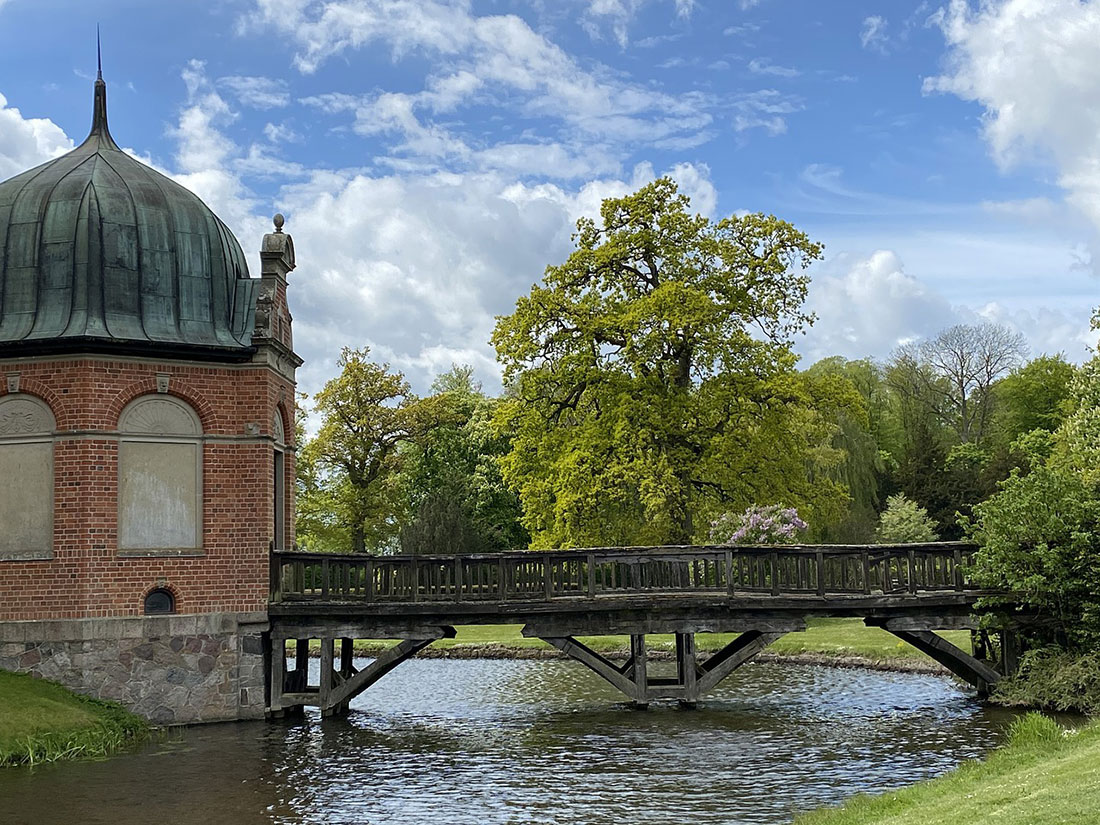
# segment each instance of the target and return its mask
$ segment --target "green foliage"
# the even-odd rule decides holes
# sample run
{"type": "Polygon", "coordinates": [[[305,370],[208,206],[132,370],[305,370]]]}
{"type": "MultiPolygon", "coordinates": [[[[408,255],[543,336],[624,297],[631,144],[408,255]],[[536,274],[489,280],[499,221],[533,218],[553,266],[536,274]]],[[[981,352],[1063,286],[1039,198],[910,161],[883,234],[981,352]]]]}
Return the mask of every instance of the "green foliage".
{"type": "Polygon", "coordinates": [[[1011,599],[985,601],[987,607],[995,609],[1003,602],[1011,602],[1052,620],[1064,629],[1070,647],[1083,650],[1100,642],[1100,595],[1095,584],[1100,580],[1100,503],[1095,496],[1095,488],[1080,475],[1055,465],[1042,465],[1025,476],[1015,474],[1004,483],[1001,492],[975,508],[973,521],[967,524],[970,536],[982,546],[974,561],[973,580],[986,587],[1011,593],[1011,599]]]}
{"type": "Polygon", "coordinates": [[[411,520],[402,528],[400,538],[403,553],[492,552],[525,548],[530,539],[520,522],[519,498],[504,484],[498,460],[510,450],[510,438],[506,432],[498,432],[491,423],[499,400],[487,398],[473,381],[471,367],[457,367],[438,377],[433,386],[436,396],[450,406],[449,422],[433,428],[403,452],[402,484],[411,520]]]}
{"type": "Polygon", "coordinates": [[[1007,444],[1036,429],[1054,432],[1061,424],[1072,407],[1071,386],[1077,370],[1060,355],[1052,356],[1042,355],[1017,369],[994,385],[993,390],[996,406],[993,421],[993,430],[998,442],[1007,444]]]}
{"type": "Polygon", "coordinates": [[[1021,658],[1018,672],[1013,678],[1003,680],[995,686],[993,697],[998,703],[1010,706],[1033,707],[1062,712],[1075,712],[1094,716],[1100,714],[1100,652],[1094,651],[1078,655],[1055,648],[1043,648],[1026,652],[1021,658]]]}
{"type": "Polygon", "coordinates": [[[451,422],[453,411],[447,401],[437,396],[422,400],[411,393],[401,373],[390,373],[388,365],[370,362],[368,350],[344,349],[338,362],[342,374],[328,382],[313,400],[321,421],[317,435],[300,449],[299,504],[301,515],[298,528],[301,543],[311,549],[338,550],[358,552],[394,547],[401,517],[402,502],[398,474],[403,460],[399,448],[422,438],[433,428],[451,422]],[[333,546],[329,543],[347,537],[351,545],[333,546]]]}
{"type": "Polygon", "coordinates": [[[886,508],[881,515],[875,538],[876,542],[882,544],[916,543],[938,541],[938,536],[935,530],[935,522],[929,516],[926,510],[901,493],[888,497],[886,508]]]}
{"type": "Polygon", "coordinates": [[[845,404],[831,389],[798,377],[789,337],[813,320],[801,309],[809,279],[801,271],[822,249],[788,223],[760,214],[712,221],[689,212],[689,203],[670,179],[660,179],[629,196],[603,201],[600,222],[587,218],[578,221],[577,248],[563,265],[547,267],[543,281],[517,302],[515,313],[499,319],[493,338],[511,392],[499,408],[498,423],[513,434],[512,450],[502,463],[505,480],[518,491],[534,545],[687,543],[700,533],[706,514],[763,500],[786,500],[808,513],[842,509],[844,487],[824,477],[811,484],[806,467],[837,460],[830,448],[833,426],[813,408],[814,398],[845,404]]]}

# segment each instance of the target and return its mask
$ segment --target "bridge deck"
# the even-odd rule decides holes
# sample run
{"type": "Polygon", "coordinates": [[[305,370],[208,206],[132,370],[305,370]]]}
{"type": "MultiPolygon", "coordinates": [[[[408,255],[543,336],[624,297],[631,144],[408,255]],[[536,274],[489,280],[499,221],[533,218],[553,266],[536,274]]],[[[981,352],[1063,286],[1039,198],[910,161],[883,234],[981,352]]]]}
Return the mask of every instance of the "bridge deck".
{"type": "MultiPolygon", "coordinates": [[[[783,633],[805,629],[806,616],[856,616],[906,638],[984,690],[997,673],[930,631],[975,627],[969,613],[981,592],[966,580],[965,565],[977,548],[964,542],[900,545],[737,546],[616,548],[453,556],[374,556],[291,553],[272,553],[271,638],[276,642],[322,638],[322,672],[331,670],[335,639],[343,639],[341,666],[314,701],[306,701],[309,691],[282,695],[281,701],[339,710],[356,693],[433,640],[454,634],[453,624],[523,623],[524,635],[542,638],[593,669],[643,705],[652,697],[675,695],[690,702],[783,633]],[[644,635],[650,633],[676,633],[680,681],[657,692],[646,680],[644,635]],[[633,655],[621,669],[579,643],[575,635],[630,634],[633,655]],[[351,638],[390,638],[405,640],[362,674],[351,665],[351,638]],[[735,631],[743,635],[705,663],[695,661],[694,633],[735,631]]],[[[302,681],[304,674],[299,643],[299,669],[286,675],[284,658],[275,655],[273,680],[284,688],[302,681]]]]}

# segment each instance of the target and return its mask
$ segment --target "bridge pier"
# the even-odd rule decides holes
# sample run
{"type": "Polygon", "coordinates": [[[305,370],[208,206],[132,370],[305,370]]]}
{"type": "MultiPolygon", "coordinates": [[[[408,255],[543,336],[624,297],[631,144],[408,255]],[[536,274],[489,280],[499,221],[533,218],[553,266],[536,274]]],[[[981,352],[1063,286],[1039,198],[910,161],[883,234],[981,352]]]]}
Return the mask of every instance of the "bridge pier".
{"type": "Polygon", "coordinates": [[[697,658],[695,632],[676,632],[676,677],[652,677],[648,671],[648,655],[644,634],[630,634],[630,657],[621,667],[571,636],[540,636],[543,640],[592,670],[626,695],[635,708],[644,709],[653,701],[660,699],[676,699],[684,707],[695,707],[701,697],[712,690],[726,677],[788,631],[766,631],[753,629],[745,631],[701,663],[697,658]]]}
{"type": "Polygon", "coordinates": [[[454,627],[443,626],[435,628],[421,628],[416,631],[416,638],[401,638],[397,644],[379,654],[371,663],[361,670],[354,666],[354,641],[352,637],[323,635],[319,637],[320,647],[319,675],[316,685],[309,682],[309,638],[295,639],[295,669],[288,672],[286,668],[286,639],[272,638],[269,672],[269,693],[268,718],[282,718],[288,713],[301,711],[306,707],[319,707],[323,718],[346,713],[353,699],[399,665],[438,639],[455,637],[454,627]]]}

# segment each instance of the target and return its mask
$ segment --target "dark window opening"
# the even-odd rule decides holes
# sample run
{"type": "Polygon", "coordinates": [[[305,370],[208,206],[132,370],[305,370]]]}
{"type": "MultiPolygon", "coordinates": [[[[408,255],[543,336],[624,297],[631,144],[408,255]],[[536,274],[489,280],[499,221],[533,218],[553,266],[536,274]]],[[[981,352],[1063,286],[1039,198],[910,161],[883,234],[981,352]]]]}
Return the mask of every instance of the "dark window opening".
{"type": "Polygon", "coordinates": [[[159,588],[150,592],[146,597],[144,603],[144,610],[145,614],[172,614],[175,610],[174,598],[171,592],[165,589],[159,588]]]}

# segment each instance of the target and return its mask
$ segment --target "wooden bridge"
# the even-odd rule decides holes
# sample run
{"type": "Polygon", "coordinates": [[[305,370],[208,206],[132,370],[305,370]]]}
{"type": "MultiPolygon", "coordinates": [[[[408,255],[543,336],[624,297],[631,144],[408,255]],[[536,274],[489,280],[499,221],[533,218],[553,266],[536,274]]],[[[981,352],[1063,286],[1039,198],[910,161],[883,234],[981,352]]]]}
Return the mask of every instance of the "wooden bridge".
{"type": "Polygon", "coordinates": [[[999,662],[990,661],[980,635],[972,656],[933,631],[976,628],[970,609],[981,593],[966,581],[965,564],[977,547],[961,543],[855,546],[712,546],[586,549],[565,551],[443,556],[364,556],[289,552],[272,554],[270,691],[269,712],[275,716],[303,706],[318,706],[326,716],[347,710],[349,701],[398,665],[436,640],[455,637],[455,624],[523,624],[523,636],[540,638],[592,669],[642,708],[654,699],[671,698],[690,705],[783,634],[805,630],[806,617],[859,617],[917,647],[984,693],[1013,665],[1012,638],[1002,633],[999,662]],[[676,677],[656,678],[648,673],[645,634],[676,634],[676,677]],[[608,634],[630,636],[630,657],[619,665],[584,645],[576,636],[608,634]],[[392,639],[398,642],[361,670],[353,666],[354,639],[392,639]],[[695,633],[732,632],[740,635],[706,659],[696,655],[695,633]],[[308,674],[309,641],[320,639],[320,680],[311,686],[308,674]],[[294,669],[287,670],[287,641],[295,640],[294,669]]]}

